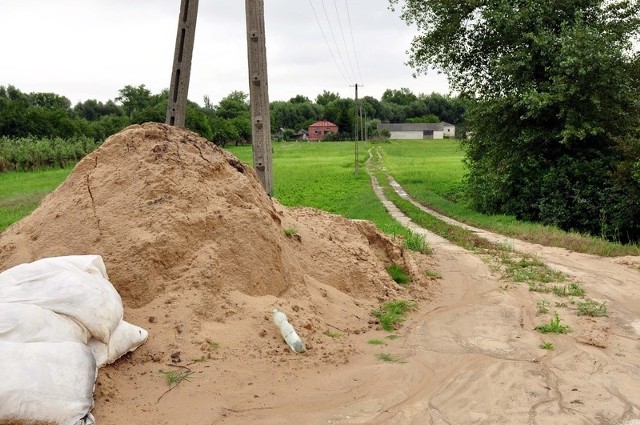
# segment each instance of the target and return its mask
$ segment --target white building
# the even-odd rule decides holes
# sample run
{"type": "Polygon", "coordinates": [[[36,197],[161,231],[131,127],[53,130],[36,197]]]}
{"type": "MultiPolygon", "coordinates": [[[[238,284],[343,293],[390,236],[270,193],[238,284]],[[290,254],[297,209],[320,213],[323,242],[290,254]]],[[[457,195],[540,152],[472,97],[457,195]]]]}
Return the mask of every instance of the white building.
{"type": "Polygon", "coordinates": [[[414,140],[419,139],[443,139],[446,134],[446,136],[455,137],[455,125],[444,123],[380,123],[377,127],[378,131],[383,130],[389,130],[391,139],[410,139],[414,140]]]}

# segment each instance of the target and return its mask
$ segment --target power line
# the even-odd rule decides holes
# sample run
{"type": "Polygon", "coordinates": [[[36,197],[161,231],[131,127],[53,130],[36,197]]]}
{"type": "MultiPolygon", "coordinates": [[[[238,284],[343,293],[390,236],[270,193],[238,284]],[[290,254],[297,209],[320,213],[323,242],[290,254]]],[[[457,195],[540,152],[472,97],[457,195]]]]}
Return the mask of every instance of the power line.
{"type": "Polygon", "coordinates": [[[347,13],[349,28],[354,55],[357,67],[359,80],[362,81],[362,78],[356,49],[353,34],[352,27],[350,15],[348,4],[348,0],[345,0],[345,6],[347,13]]]}
{"type": "MultiPolygon", "coordinates": [[[[342,64],[345,70],[347,75],[350,73],[348,73],[348,69],[346,66],[338,45],[332,25],[327,12],[324,0],[321,0],[321,2],[330,31],[339,57],[342,64]]],[[[355,80],[355,75],[353,77],[355,80]]]]}
{"type": "Polygon", "coordinates": [[[315,9],[313,5],[312,0],[308,0],[311,7],[317,23],[321,31],[324,40],[334,61],[335,65],[347,85],[349,84],[348,78],[346,78],[343,71],[340,67],[331,47],[327,39],[315,9]]]}
{"type": "Polygon", "coordinates": [[[351,71],[355,79],[356,75],[356,74],[354,70],[353,65],[349,51],[346,41],[340,17],[340,13],[338,10],[337,4],[336,0],[333,0],[335,10],[338,18],[338,22],[343,43],[351,71]]]}

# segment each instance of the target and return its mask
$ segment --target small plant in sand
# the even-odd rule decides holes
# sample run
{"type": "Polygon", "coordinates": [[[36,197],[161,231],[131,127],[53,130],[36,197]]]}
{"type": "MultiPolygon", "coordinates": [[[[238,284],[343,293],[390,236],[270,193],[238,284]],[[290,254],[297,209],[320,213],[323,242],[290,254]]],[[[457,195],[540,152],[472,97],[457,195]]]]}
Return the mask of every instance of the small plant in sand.
{"type": "Polygon", "coordinates": [[[392,334],[385,337],[388,339],[391,340],[399,339],[400,337],[400,336],[395,334],[392,334]]]}
{"type": "Polygon", "coordinates": [[[374,345],[386,345],[386,344],[383,340],[379,339],[370,339],[368,342],[369,344],[374,345]]]}
{"type": "Polygon", "coordinates": [[[379,353],[375,356],[380,360],[386,362],[394,363],[398,363],[402,362],[402,359],[398,355],[387,353],[379,353]]]}
{"type": "Polygon", "coordinates": [[[543,299],[537,301],[537,313],[540,314],[544,314],[548,312],[549,310],[549,303],[547,300],[543,299]]]}
{"type": "Polygon", "coordinates": [[[220,344],[219,343],[209,339],[208,337],[206,340],[206,342],[212,349],[216,350],[220,348],[220,344]]]}
{"type": "Polygon", "coordinates": [[[553,286],[552,291],[555,295],[563,297],[568,296],[583,296],[587,291],[580,284],[576,283],[572,283],[564,286],[559,285],[553,286]]]}
{"type": "Polygon", "coordinates": [[[439,279],[442,277],[440,273],[439,272],[434,270],[427,269],[425,270],[425,274],[429,279],[436,280],[434,279],[439,279]]]}
{"type": "Polygon", "coordinates": [[[416,308],[417,304],[416,302],[404,300],[398,300],[396,301],[390,301],[383,304],[378,310],[374,310],[371,314],[375,317],[379,319],[381,329],[392,332],[399,323],[405,320],[406,313],[416,308]]]}
{"type": "Polygon", "coordinates": [[[190,382],[189,378],[194,372],[190,370],[175,370],[167,371],[159,370],[159,373],[164,376],[166,382],[168,386],[176,386],[183,381],[190,382]]]}
{"type": "Polygon", "coordinates": [[[577,315],[581,316],[585,315],[593,317],[608,317],[608,311],[606,305],[606,301],[600,303],[594,300],[588,299],[582,302],[578,302],[577,306],[578,310],[577,315]]]}
{"type": "Polygon", "coordinates": [[[404,268],[399,265],[393,263],[385,268],[389,274],[395,282],[401,285],[409,283],[411,280],[411,278],[408,274],[404,269],[404,268]]]}
{"type": "Polygon", "coordinates": [[[332,338],[337,338],[342,336],[343,335],[339,332],[337,331],[327,330],[324,332],[324,336],[325,335],[332,338]]]}
{"type": "Polygon", "coordinates": [[[556,312],[552,318],[549,323],[546,323],[536,326],[535,329],[542,333],[546,333],[565,334],[573,331],[569,326],[561,324],[561,320],[556,312]]]}
{"type": "Polygon", "coordinates": [[[554,350],[554,344],[550,342],[546,341],[542,341],[541,345],[540,343],[540,348],[547,350],[554,350]]]}
{"type": "Polygon", "coordinates": [[[424,236],[415,232],[411,232],[409,236],[404,239],[404,246],[408,249],[425,254],[432,252],[424,236]]]}
{"type": "Polygon", "coordinates": [[[298,231],[296,228],[290,227],[286,227],[288,228],[284,228],[283,231],[286,237],[292,237],[296,235],[298,235],[298,231]]]}

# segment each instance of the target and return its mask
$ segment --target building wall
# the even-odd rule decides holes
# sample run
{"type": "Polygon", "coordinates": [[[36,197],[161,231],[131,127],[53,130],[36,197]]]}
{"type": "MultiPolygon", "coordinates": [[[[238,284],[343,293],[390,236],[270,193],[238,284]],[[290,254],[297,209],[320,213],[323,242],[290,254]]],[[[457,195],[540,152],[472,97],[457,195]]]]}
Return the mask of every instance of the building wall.
{"type": "Polygon", "coordinates": [[[338,126],[309,126],[309,133],[308,137],[310,141],[315,141],[322,140],[325,136],[325,135],[330,133],[334,134],[338,134],[338,126]]]}
{"type": "Polygon", "coordinates": [[[427,134],[423,131],[390,131],[390,139],[412,140],[435,139],[443,139],[444,133],[445,132],[436,130],[427,134]]]}
{"type": "Polygon", "coordinates": [[[453,126],[444,126],[444,136],[455,138],[455,126],[451,125],[453,126]]]}

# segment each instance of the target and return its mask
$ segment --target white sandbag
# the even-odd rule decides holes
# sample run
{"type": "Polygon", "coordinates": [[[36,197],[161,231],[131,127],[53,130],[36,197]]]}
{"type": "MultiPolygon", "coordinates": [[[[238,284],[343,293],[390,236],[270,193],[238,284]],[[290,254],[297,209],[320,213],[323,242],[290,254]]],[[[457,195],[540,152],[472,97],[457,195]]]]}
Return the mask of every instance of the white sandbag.
{"type": "Polygon", "coordinates": [[[71,342],[49,343],[32,342],[28,343],[0,342],[0,420],[20,420],[30,423],[37,421],[46,421],[62,425],[87,425],[95,423],[90,413],[93,404],[93,393],[97,372],[95,360],[91,351],[86,344],[71,342]]]}
{"type": "Polygon", "coordinates": [[[15,303],[0,303],[0,341],[15,342],[66,342],[64,341],[87,343],[90,336],[89,332],[84,326],[65,316],[57,314],[49,310],[34,305],[15,303]]]}
{"type": "Polygon", "coordinates": [[[97,367],[100,368],[107,364],[111,364],[127,353],[136,349],[145,342],[148,336],[148,332],[144,329],[129,323],[123,320],[113,332],[108,345],[94,339],[89,340],[88,344],[92,351],[97,363],[97,367]]]}
{"type": "Polygon", "coordinates": [[[113,286],[107,279],[102,260],[100,256],[70,256],[41,259],[32,263],[20,265],[0,273],[0,302],[11,303],[19,303],[35,305],[72,318],[87,328],[93,337],[104,343],[108,343],[110,335],[122,319],[123,309],[121,298],[113,286]]]}

